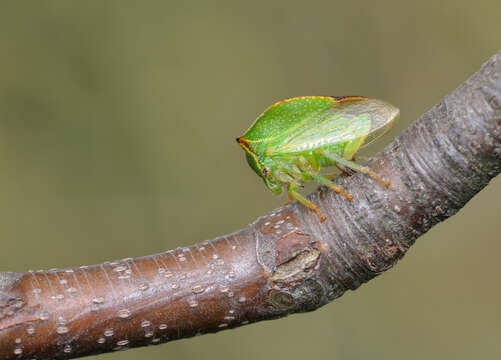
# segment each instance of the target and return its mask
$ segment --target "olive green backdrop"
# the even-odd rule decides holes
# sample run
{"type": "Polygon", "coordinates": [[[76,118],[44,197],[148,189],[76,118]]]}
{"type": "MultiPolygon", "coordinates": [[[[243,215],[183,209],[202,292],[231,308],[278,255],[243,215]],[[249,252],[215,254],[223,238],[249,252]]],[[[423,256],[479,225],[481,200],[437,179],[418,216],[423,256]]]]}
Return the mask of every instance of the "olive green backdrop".
{"type": "MultiPolygon", "coordinates": [[[[15,271],[91,264],[113,259],[140,256],[191,244],[238,229],[286,200],[273,196],[249,168],[235,140],[265,107],[283,98],[300,95],[363,95],[385,99],[401,108],[402,122],[373,149],[378,150],[416,118],[473,73],[490,56],[501,49],[501,1],[333,1],[64,1],[1,1],[0,14],[0,269],[15,271]]],[[[105,355],[99,359],[287,359],[324,358],[333,359],[492,359],[501,357],[500,221],[501,180],[497,179],[455,216],[423,236],[394,269],[318,311],[164,345],[105,355]]]]}

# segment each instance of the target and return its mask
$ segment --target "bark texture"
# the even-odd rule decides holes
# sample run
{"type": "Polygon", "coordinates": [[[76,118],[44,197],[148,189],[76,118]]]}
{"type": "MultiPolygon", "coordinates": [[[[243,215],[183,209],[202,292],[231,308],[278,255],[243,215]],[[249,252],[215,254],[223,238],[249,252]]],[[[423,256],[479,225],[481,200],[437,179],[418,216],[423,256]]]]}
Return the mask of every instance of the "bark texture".
{"type": "Polygon", "coordinates": [[[0,273],[0,359],[55,359],[70,358],[154,344],[234,327],[258,321],[316,309],[392,267],[406,252],[416,239],[437,223],[453,215],[501,170],[501,52],[485,63],[479,71],[417,120],[385,149],[369,162],[369,166],[391,183],[389,190],[362,174],[336,178],[336,182],[355,198],[351,203],[323,187],[308,196],[328,219],[322,224],[313,212],[297,204],[288,205],[264,215],[240,231],[192,246],[137,259],[125,259],[92,266],[21,273],[0,273]]]}

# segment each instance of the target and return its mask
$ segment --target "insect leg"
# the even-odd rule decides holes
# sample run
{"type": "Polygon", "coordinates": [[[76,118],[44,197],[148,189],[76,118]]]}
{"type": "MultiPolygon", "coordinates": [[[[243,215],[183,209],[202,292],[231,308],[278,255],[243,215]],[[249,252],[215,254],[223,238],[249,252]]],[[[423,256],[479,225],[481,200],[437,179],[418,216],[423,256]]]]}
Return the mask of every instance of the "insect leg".
{"type": "MultiPolygon", "coordinates": [[[[349,170],[345,167],[340,166],[337,164],[333,165],[342,173],[346,175],[346,176],[350,176],[353,174],[353,170],[349,170]]],[[[340,175],[340,173],[335,173],[333,174],[324,174],[323,176],[330,180],[331,180],[340,175]]]]}
{"type": "Polygon", "coordinates": [[[353,198],[342,189],[330,181],[330,180],[323,176],[314,172],[310,172],[308,175],[315,180],[326,186],[330,188],[334,191],[342,194],[351,202],[353,198]]]}
{"type": "Polygon", "coordinates": [[[326,219],[322,214],[318,208],[313,204],[307,200],[298,193],[296,191],[297,187],[293,184],[289,184],[288,191],[289,196],[290,196],[296,199],[301,203],[315,212],[319,218],[321,222],[324,222],[326,219]]]}
{"type": "Polygon", "coordinates": [[[330,153],[324,152],[324,155],[333,161],[340,164],[357,171],[367,174],[375,179],[384,185],[388,188],[390,184],[382,179],[376,174],[366,166],[362,166],[352,161],[346,159],[340,156],[335,155],[330,153]]]}
{"type": "Polygon", "coordinates": [[[288,197],[288,201],[283,205],[288,205],[292,203],[295,199],[291,194],[290,192],[287,193],[288,197]]]}
{"type": "Polygon", "coordinates": [[[369,160],[369,157],[363,156],[354,155],[352,159],[356,162],[357,161],[365,161],[369,160]]]}
{"type": "Polygon", "coordinates": [[[341,171],[343,173],[348,176],[350,176],[353,174],[349,171],[344,167],[340,166],[337,164],[335,164],[335,167],[341,171]]]}
{"type": "Polygon", "coordinates": [[[318,170],[316,169],[315,168],[314,163],[311,162],[307,160],[307,158],[301,155],[297,157],[297,165],[302,173],[301,174],[303,181],[307,181],[308,179],[308,174],[312,171],[314,171],[319,172],[320,170],[318,166],[317,165],[318,170]]]}

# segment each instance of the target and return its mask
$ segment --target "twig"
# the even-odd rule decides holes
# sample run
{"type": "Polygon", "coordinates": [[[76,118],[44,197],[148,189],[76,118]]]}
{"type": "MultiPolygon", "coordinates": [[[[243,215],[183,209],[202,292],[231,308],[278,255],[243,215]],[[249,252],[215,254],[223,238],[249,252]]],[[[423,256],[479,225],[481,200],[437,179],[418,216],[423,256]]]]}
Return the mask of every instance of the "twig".
{"type": "Polygon", "coordinates": [[[327,221],[321,224],[313,212],[297,204],[288,205],[266,214],[240,231],[192,246],[138,259],[128,259],[81,268],[20,273],[0,273],[0,359],[50,359],[69,358],[158,343],[234,327],[257,321],[315,309],[340,296],[348,289],[352,290],[393,266],[420,235],[455,213],[501,170],[501,52],[494,56],[474,75],[417,120],[382,152],[375,156],[368,165],[392,184],[389,190],[365,175],[341,176],[334,180],[355,197],[352,203],[322,187],[309,196],[327,217],[327,221]]]}

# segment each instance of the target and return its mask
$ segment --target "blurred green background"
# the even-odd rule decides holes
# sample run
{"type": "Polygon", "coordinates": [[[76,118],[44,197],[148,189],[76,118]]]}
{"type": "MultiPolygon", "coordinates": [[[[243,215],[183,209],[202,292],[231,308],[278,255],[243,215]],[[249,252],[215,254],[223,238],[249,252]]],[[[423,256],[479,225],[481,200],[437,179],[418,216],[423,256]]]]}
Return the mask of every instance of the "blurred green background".
{"type": "MultiPolygon", "coordinates": [[[[344,1],[258,1],[225,1],[2,1],[0,8],[0,238],[0,269],[15,271],[93,264],[113,259],[140,256],[188,245],[238,229],[286,200],[272,195],[250,169],[234,141],[266,106],[283,98],[300,95],[363,95],[385,99],[401,108],[402,121],[374,150],[380,149],[415,119],[478,69],[485,60],[501,49],[501,1],[344,1]]],[[[396,268],[316,312],[159,346],[103,355],[99,359],[299,359],[325,357],[332,359],[492,359],[501,357],[501,290],[499,283],[501,184],[499,177],[454,217],[422,237],[396,268]]]]}

